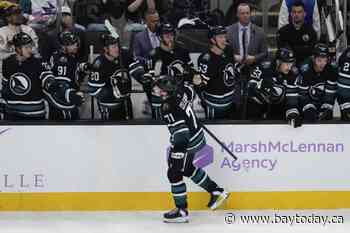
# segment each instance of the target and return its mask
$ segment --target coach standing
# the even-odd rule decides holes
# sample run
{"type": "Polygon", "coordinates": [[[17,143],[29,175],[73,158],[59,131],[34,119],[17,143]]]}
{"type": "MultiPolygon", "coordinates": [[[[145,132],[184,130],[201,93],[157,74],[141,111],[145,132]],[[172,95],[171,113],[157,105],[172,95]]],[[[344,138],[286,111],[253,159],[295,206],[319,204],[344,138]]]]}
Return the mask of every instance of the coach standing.
{"type": "Polygon", "coordinates": [[[293,51],[296,57],[296,63],[298,67],[306,58],[312,56],[312,50],[317,42],[317,35],[311,24],[306,24],[305,21],[306,12],[305,11],[305,4],[301,1],[297,1],[292,5],[291,16],[292,22],[291,22],[280,29],[277,36],[277,42],[278,48],[286,47],[290,47],[293,51]]]}

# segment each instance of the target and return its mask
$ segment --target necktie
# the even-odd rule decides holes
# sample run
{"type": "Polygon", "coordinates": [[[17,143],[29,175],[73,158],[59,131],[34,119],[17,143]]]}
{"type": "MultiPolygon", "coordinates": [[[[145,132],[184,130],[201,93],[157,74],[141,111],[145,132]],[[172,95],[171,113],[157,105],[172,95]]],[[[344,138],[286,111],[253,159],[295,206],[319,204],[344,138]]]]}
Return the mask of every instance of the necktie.
{"type": "Polygon", "coordinates": [[[246,48],[247,44],[246,45],[247,37],[247,29],[248,28],[244,27],[242,29],[242,40],[243,54],[243,58],[244,60],[247,54],[246,48]]]}
{"type": "Polygon", "coordinates": [[[151,35],[151,43],[153,48],[154,48],[158,47],[156,35],[153,33],[151,35]]]}

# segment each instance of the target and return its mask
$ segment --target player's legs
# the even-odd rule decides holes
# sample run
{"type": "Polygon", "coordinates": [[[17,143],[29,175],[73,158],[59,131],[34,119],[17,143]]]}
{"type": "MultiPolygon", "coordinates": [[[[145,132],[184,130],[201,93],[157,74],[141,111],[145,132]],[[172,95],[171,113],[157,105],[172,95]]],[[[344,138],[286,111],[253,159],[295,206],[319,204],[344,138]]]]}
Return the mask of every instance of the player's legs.
{"type": "Polygon", "coordinates": [[[168,166],[167,176],[169,181],[171,185],[171,191],[175,204],[176,208],[164,214],[164,222],[172,222],[177,223],[184,222],[188,222],[187,199],[187,194],[186,185],[183,179],[183,173],[185,157],[185,153],[183,156],[177,155],[171,152],[168,161],[168,166]]]}
{"type": "Polygon", "coordinates": [[[202,168],[196,168],[193,164],[193,162],[194,154],[188,154],[187,158],[185,162],[184,176],[188,177],[196,184],[208,192],[211,196],[210,200],[207,206],[213,210],[217,208],[228,198],[229,194],[222,188],[217,185],[202,168]]]}

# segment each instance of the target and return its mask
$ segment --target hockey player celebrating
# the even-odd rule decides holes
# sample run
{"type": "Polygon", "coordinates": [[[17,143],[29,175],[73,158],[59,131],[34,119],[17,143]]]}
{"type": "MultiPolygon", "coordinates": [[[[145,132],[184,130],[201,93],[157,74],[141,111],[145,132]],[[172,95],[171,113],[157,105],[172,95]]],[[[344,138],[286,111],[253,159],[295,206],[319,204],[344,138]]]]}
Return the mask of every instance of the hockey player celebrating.
{"type": "Polygon", "coordinates": [[[105,33],[101,35],[101,39],[103,46],[103,54],[97,57],[93,63],[88,83],[90,95],[97,98],[98,106],[103,120],[125,120],[132,117],[132,109],[130,97],[131,83],[127,70],[123,68],[126,66],[121,59],[121,53],[119,40],[120,39],[109,33],[105,33]]]}
{"type": "Polygon", "coordinates": [[[350,121],[350,47],[348,47],[342,54],[339,58],[338,63],[338,67],[337,88],[338,86],[337,93],[337,100],[340,106],[341,114],[341,119],[345,121],[350,121]]]}
{"type": "Polygon", "coordinates": [[[331,120],[333,117],[333,108],[336,96],[337,82],[336,84],[337,76],[337,68],[330,64],[329,50],[327,45],[320,43],[315,45],[313,52],[313,56],[302,64],[300,70],[300,77],[298,83],[300,90],[300,103],[302,111],[303,120],[315,122],[317,120],[331,120]]]}
{"type": "Polygon", "coordinates": [[[200,75],[195,75],[193,82],[196,86],[200,95],[207,119],[232,119],[236,113],[237,107],[233,101],[235,86],[238,82],[239,74],[233,61],[233,56],[232,52],[233,50],[227,47],[227,41],[226,36],[227,32],[225,28],[221,26],[209,28],[208,36],[210,41],[210,47],[209,51],[199,56],[198,63],[199,71],[200,75]]]}
{"type": "Polygon", "coordinates": [[[157,35],[160,39],[160,46],[151,51],[150,59],[145,65],[143,70],[141,62],[137,61],[130,65],[131,75],[133,77],[142,84],[152,108],[152,119],[161,120],[161,113],[160,108],[161,102],[160,97],[151,91],[150,87],[150,83],[157,77],[168,74],[176,78],[179,82],[183,82],[187,77],[193,73],[193,64],[190,58],[188,51],[177,44],[175,44],[175,29],[170,23],[163,23],[157,27],[157,35]]]}
{"type": "Polygon", "coordinates": [[[62,93],[56,92],[51,96],[50,112],[49,117],[53,120],[79,120],[79,112],[78,107],[84,102],[84,94],[79,91],[81,82],[85,75],[85,69],[87,65],[84,63],[79,64],[77,56],[79,45],[79,38],[73,32],[62,32],[59,36],[59,41],[61,46],[61,50],[55,52],[50,59],[51,68],[56,80],[60,83],[62,93]]]}
{"type": "Polygon", "coordinates": [[[168,169],[167,173],[168,179],[171,185],[171,190],[174,200],[176,208],[164,214],[164,221],[174,223],[188,222],[187,198],[186,187],[183,177],[189,177],[193,182],[209,192],[211,196],[208,207],[214,210],[220,206],[228,198],[229,193],[225,191],[214,182],[209,177],[204,170],[193,165],[193,160],[195,153],[201,149],[206,143],[203,130],[196,117],[192,108],[192,103],[195,94],[192,88],[180,84],[172,77],[166,75],[159,78],[155,83],[153,87],[154,91],[158,93],[161,99],[161,112],[164,120],[167,124],[171,137],[171,148],[168,159],[168,169]]]}
{"type": "Polygon", "coordinates": [[[260,65],[255,67],[250,76],[250,80],[248,82],[248,117],[253,118],[262,118],[265,113],[268,119],[278,120],[282,120],[286,119],[293,127],[297,127],[301,126],[301,119],[298,107],[298,100],[299,92],[297,84],[297,79],[299,74],[298,70],[295,66],[295,58],[294,54],[290,48],[282,48],[277,51],[276,59],[273,63],[269,62],[264,62],[260,65]]]}
{"type": "Polygon", "coordinates": [[[46,95],[56,90],[58,86],[47,64],[42,62],[42,60],[34,57],[32,49],[34,45],[32,38],[27,34],[23,32],[14,35],[13,42],[16,54],[12,55],[3,61],[2,74],[3,72],[2,89],[2,96],[6,102],[5,111],[5,120],[30,120],[45,119],[46,112],[45,108],[44,99],[46,95]]]}

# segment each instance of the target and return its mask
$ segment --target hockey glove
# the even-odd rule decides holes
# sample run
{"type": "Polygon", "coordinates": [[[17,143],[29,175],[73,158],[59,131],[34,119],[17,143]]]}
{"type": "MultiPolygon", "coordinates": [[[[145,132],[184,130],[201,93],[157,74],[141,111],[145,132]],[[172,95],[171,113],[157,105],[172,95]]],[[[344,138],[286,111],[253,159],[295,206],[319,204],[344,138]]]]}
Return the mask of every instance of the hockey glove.
{"type": "Polygon", "coordinates": [[[288,124],[290,124],[293,128],[297,128],[302,126],[302,120],[299,114],[295,113],[290,113],[292,114],[288,114],[287,118],[288,124]]]}
{"type": "Polygon", "coordinates": [[[333,110],[328,108],[321,108],[321,110],[318,116],[319,120],[332,120],[333,118],[333,110]]]}
{"type": "Polygon", "coordinates": [[[85,101],[84,94],[81,92],[76,92],[72,91],[71,93],[70,91],[70,97],[71,103],[76,104],[74,105],[81,106],[85,101]]]}
{"type": "Polygon", "coordinates": [[[263,90],[264,89],[259,89],[256,84],[257,83],[251,82],[249,82],[248,85],[248,97],[258,104],[262,105],[264,104],[268,104],[270,103],[270,99],[267,91],[263,90]]]}
{"type": "Polygon", "coordinates": [[[341,112],[341,119],[344,121],[350,121],[350,108],[345,108],[347,109],[343,109],[341,112]]]}
{"type": "Polygon", "coordinates": [[[143,87],[145,92],[148,93],[152,90],[153,81],[153,77],[154,78],[152,74],[148,73],[147,73],[143,75],[143,79],[142,81],[143,87]]]}

